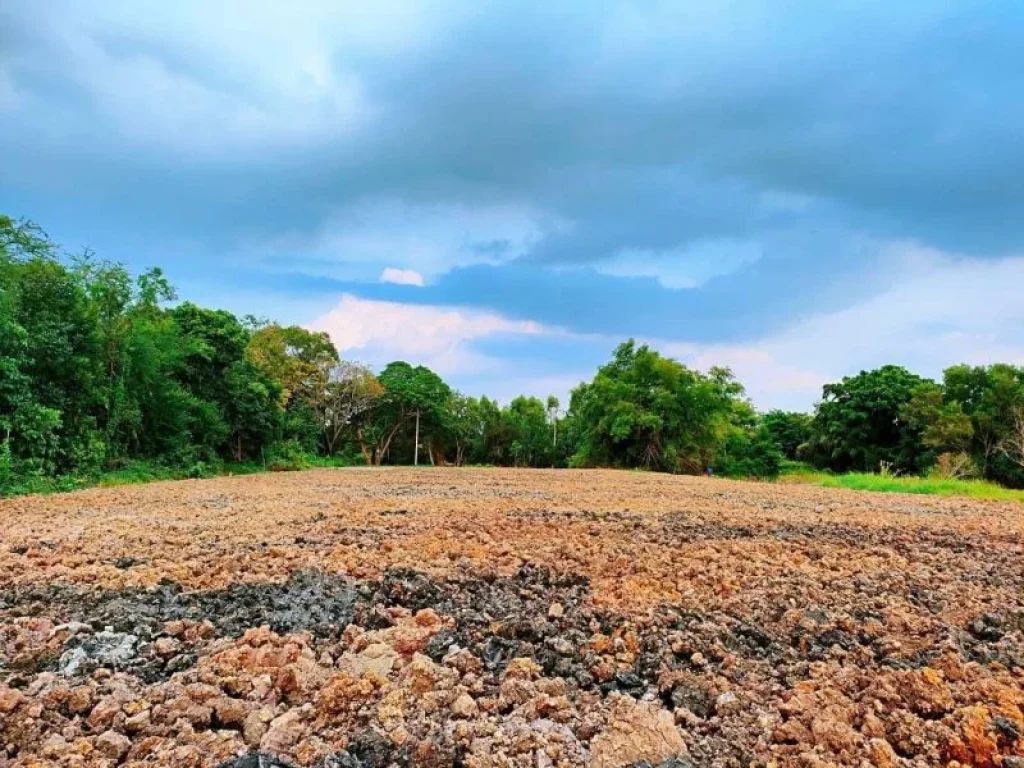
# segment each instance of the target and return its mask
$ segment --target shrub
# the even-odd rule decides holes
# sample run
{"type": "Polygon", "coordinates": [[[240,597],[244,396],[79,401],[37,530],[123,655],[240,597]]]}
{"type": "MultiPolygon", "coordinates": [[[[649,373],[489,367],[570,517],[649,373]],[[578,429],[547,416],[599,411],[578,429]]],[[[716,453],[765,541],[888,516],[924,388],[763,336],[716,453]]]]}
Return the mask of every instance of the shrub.
{"type": "Polygon", "coordinates": [[[929,476],[944,479],[969,479],[977,477],[979,473],[978,467],[972,457],[965,452],[948,452],[940,454],[937,458],[936,463],[929,472],[929,476]]]}
{"type": "Polygon", "coordinates": [[[266,470],[277,472],[288,471],[298,471],[309,467],[308,456],[301,443],[296,439],[273,443],[265,452],[266,470]]]}

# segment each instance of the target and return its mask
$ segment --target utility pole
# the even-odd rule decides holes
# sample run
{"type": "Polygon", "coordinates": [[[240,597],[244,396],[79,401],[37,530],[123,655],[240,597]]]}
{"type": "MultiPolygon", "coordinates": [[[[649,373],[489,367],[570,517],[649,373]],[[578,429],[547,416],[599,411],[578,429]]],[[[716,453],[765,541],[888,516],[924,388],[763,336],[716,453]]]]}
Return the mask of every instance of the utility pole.
{"type": "Polygon", "coordinates": [[[419,433],[420,421],[420,412],[417,408],[416,415],[415,437],[414,444],[414,466],[418,466],[419,433]]]}

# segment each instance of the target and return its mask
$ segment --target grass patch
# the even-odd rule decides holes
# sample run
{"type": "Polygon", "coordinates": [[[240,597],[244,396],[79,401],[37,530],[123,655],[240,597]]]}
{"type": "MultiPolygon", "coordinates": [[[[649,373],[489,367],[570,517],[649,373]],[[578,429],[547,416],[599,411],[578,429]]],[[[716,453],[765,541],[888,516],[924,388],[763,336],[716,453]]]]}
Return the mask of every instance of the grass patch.
{"type": "Polygon", "coordinates": [[[307,455],[298,456],[291,454],[285,458],[276,456],[266,462],[258,461],[228,462],[199,462],[187,467],[171,467],[147,461],[132,461],[116,469],[105,471],[95,476],[77,476],[67,475],[55,477],[36,475],[26,475],[9,478],[6,483],[0,483],[0,498],[36,494],[48,494],[72,491],[90,487],[111,487],[140,484],[157,481],[203,478],[232,475],[245,475],[263,472],[294,471],[313,468],[345,467],[353,465],[352,459],[343,456],[327,457],[307,455]]]}
{"type": "Polygon", "coordinates": [[[1024,502],[1024,491],[1009,489],[992,482],[980,480],[956,480],[910,476],[886,476],[864,473],[834,474],[801,468],[786,472],[778,482],[810,484],[828,488],[839,488],[864,491],[909,493],[949,497],[958,496],[981,499],[1024,502]]]}

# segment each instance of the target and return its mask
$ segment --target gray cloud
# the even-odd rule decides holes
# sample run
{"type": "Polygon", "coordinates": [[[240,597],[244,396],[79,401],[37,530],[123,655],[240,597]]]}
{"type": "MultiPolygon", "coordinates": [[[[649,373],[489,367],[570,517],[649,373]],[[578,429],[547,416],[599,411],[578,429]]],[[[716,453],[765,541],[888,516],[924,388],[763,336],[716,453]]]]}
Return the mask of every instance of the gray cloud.
{"type": "MultiPolygon", "coordinates": [[[[421,268],[402,260],[409,241],[422,240],[439,272],[433,288],[410,299],[485,306],[582,330],[637,333],[664,326],[679,338],[749,338],[817,311],[847,307],[885,284],[883,243],[908,238],[982,259],[1024,246],[1024,157],[1016,148],[1024,105],[1017,95],[1024,56],[1018,37],[1024,10],[1003,1],[956,4],[812,3],[675,4],[438,4],[416,14],[401,5],[369,13],[361,5],[313,4],[305,14],[283,14],[271,4],[166,9],[109,3],[7,4],[0,26],[0,141],[7,150],[0,186],[0,206],[121,259],[176,262],[182,273],[227,270],[239,263],[276,272],[331,260],[338,270],[383,257],[354,250],[400,244],[384,266],[421,268]],[[752,243],[760,257],[715,270],[694,262],[695,289],[671,291],[653,281],[596,274],[608,259],[677,260],[685,277],[692,247],[729,242],[752,243]],[[441,227],[416,216],[376,220],[381,237],[342,237],[369,205],[468,211],[441,227]],[[508,245],[508,233],[478,231],[494,210],[527,211],[529,237],[508,245]]],[[[367,295],[384,289],[345,283],[367,295]]]]}

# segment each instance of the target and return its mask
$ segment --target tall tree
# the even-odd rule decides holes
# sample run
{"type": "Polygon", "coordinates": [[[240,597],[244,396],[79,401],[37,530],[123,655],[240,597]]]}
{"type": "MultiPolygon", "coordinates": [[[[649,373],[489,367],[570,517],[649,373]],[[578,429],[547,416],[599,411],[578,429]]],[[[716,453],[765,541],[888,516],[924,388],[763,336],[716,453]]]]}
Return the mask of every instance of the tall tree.
{"type": "Polygon", "coordinates": [[[448,430],[454,450],[453,460],[456,466],[462,466],[473,448],[475,442],[482,438],[485,428],[480,403],[477,399],[454,391],[449,402],[448,430]]]}
{"type": "Polygon", "coordinates": [[[552,444],[557,447],[557,439],[558,419],[560,404],[559,399],[553,395],[548,395],[546,402],[546,407],[552,430],[552,444]]]}
{"type": "Polygon", "coordinates": [[[570,413],[582,426],[579,450],[573,460],[575,464],[647,467],[672,471],[698,472],[713,461],[738,404],[743,402],[743,391],[727,369],[713,369],[706,374],[691,370],[676,361],[662,356],[645,345],[638,347],[631,339],[617,348],[611,361],[600,368],[592,382],[580,385],[571,394],[570,413]]]}
{"type": "Polygon", "coordinates": [[[274,381],[280,389],[281,406],[286,407],[296,401],[309,400],[318,378],[340,361],[337,350],[326,333],[312,331],[296,326],[281,326],[274,323],[265,325],[253,332],[246,349],[246,358],[274,381]]]}
{"type": "Polygon", "coordinates": [[[889,465],[900,471],[915,472],[921,468],[924,451],[920,438],[921,429],[905,420],[901,415],[916,389],[927,381],[899,366],[890,365],[871,371],[864,371],[855,376],[844,377],[840,382],[824,385],[822,401],[817,406],[813,424],[813,442],[818,460],[836,471],[877,471],[882,464],[889,465]]]}
{"type": "Polygon", "coordinates": [[[1014,415],[1019,408],[1024,406],[1024,367],[998,363],[988,366],[957,365],[945,370],[943,380],[944,397],[947,402],[957,404],[970,420],[973,432],[970,452],[984,475],[990,479],[1013,486],[1024,486],[1024,470],[1011,461],[1001,448],[1014,423],[1014,415]]]}
{"type": "Polygon", "coordinates": [[[513,399],[503,413],[503,419],[506,423],[511,441],[508,448],[515,466],[539,466],[549,464],[552,445],[548,434],[547,413],[544,402],[535,397],[520,396],[513,399]]]}
{"type": "MultiPolygon", "coordinates": [[[[347,430],[365,428],[358,426],[362,417],[373,409],[384,391],[382,385],[369,369],[361,365],[348,362],[337,362],[325,368],[321,367],[312,385],[311,404],[326,455],[334,455],[347,430]]],[[[372,463],[373,455],[368,455],[365,443],[362,448],[368,463],[372,463]]]]}
{"type": "Polygon", "coordinates": [[[424,435],[436,439],[443,435],[447,407],[452,391],[436,373],[423,366],[413,366],[403,361],[396,361],[388,364],[378,378],[384,390],[374,407],[358,425],[356,430],[361,449],[368,463],[378,465],[383,462],[397,434],[418,418],[424,435]]]}
{"type": "Polygon", "coordinates": [[[762,421],[765,429],[784,457],[792,460],[797,458],[798,449],[810,439],[811,435],[813,418],[809,414],[779,410],[772,410],[764,415],[762,421]]]}

